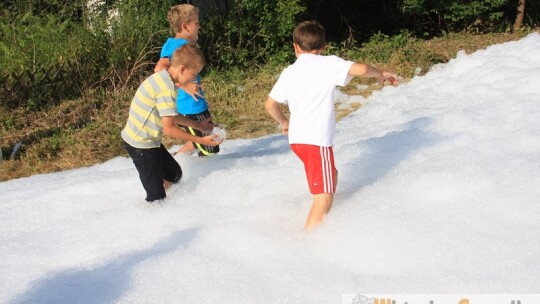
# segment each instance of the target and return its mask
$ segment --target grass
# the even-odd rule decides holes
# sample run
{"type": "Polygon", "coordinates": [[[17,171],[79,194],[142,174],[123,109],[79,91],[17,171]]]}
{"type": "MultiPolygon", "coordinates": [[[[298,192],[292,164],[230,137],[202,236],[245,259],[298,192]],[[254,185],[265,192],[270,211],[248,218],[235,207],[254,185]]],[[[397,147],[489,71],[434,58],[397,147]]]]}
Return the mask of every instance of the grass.
{"type": "MultiPolygon", "coordinates": [[[[0,142],[5,161],[0,162],[0,181],[24,177],[36,174],[53,172],[98,164],[115,157],[127,155],[122,146],[120,132],[125,123],[133,91],[126,90],[109,93],[105,92],[89,92],[81,99],[68,101],[39,112],[28,112],[24,109],[0,109],[0,142]],[[23,141],[23,147],[14,160],[6,160],[14,144],[23,141]]],[[[203,78],[203,86],[214,121],[226,126],[229,139],[258,137],[279,132],[276,124],[264,110],[264,102],[272,86],[283,67],[270,67],[266,66],[248,71],[232,70],[220,73],[210,70],[203,78]]],[[[405,82],[413,77],[418,67],[424,74],[432,65],[445,62],[455,57],[457,52],[461,50],[470,53],[494,44],[517,40],[529,32],[513,33],[475,35],[460,33],[426,41],[404,36],[394,37],[384,37],[368,43],[362,46],[345,50],[329,47],[332,52],[349,59],[368,63],[382,69],[390,70],[403,77],[405,82]]],[[[374,80],[355,79],[351,84],[341,90],[348,94],[360,94],[366,97],[380,87],[372,85],[374,80]],[[369,89],[360,91],[355,88],[358,83],[370,85],[369,89]]],[[[182,143],[172,138],[165,138],[164,143],[167,147],[182,143]]],[[[338,119],[347,115],[359,106],[355,108],[338,112],[338,119]]]]}

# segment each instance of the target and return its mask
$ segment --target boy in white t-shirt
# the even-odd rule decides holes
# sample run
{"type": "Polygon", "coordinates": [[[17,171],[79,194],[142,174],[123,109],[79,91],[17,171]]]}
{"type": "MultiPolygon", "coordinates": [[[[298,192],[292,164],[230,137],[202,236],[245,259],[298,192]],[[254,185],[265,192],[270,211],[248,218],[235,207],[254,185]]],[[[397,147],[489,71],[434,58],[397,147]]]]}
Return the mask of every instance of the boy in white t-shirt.
{"type": "Polygon", "coordinates": [[[330,209],[332,205],[337,183],[337,171],[335,167],[332,145],[335,131],[334,94],[335,86],[345,86],[355,76],[359,76],[376,78],[381,84],[388,80],[393,86],[398,84],[396,75],[389,72],[381,71],[369,65],[345,60],[335,56],[327,56],[321,55],[326,45],[324,28],[317,21],[305,21],[297,25],[293,33],[293,45],[297,59],[295,63],[284,69],[266,101],[266,110],[281,126],[283,134],[288,134],[291,150],[303,161],[310,191],[313,196],[313,203],[305,224],[306,229],[312,228],[321,222],[330,209]],[[290,112],[290,120],[284,116],[279,104],[288,104],[290,112]]]}

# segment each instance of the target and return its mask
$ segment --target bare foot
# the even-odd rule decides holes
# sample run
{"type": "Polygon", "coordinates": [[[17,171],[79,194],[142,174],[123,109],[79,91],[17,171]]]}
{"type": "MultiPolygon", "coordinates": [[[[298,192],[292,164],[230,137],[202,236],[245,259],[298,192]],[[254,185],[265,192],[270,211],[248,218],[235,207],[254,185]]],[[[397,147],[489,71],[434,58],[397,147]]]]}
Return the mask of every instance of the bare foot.
{"type": "Polygon", "coordinates": [[[166,192],[172,185],[172,182],[164,180],[163,183],[163,185],[166,192]]]}
{"type": "Polygon", "coordinates": [[[188,154],[192,153],[195,149],[193,142],[189,141],[190,142],[186,142],[175,154],[175,155],[181,153],[179,154],[185,153],[183,154],[188,154]]]}

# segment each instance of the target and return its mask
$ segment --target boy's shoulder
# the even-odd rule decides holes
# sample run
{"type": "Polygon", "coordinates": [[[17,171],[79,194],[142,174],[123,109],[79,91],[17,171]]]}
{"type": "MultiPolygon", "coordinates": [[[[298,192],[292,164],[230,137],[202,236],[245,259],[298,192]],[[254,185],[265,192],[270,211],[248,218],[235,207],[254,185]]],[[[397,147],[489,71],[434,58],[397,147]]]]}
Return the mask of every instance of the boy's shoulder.
{"type": "Polygon", "coordinates": [[[187,39],[173,37],[169,37],[163,46],[160,55],[161,58],[166,57],[171,57],[173,52],[179,47],[180,47],[188,43],[187,39]]]}
{"type": "Polygon", "coordinates": [[[158,72],[156,72],[146,78],[143,83],[146,83],[150,85],[155,88],[159,88],[169,90],[175,90],[175,85],[167,69],[165,69],[158,72]]]}
{"type": "Polygon", "coordinates": [[[295,62],[287,68],[296,69],[308,70],[319,69],[340,69],[344,66],[348,66],[353,63],[353,62],[334,55],[307,54],[303,54],[299,56],[295,62]]]}
{"type": "MultiPolygon", "coordinates": [[[[167,69],[163,69],[163,70],[156,72],[155,72],[146,78],[146,80],[154,79],[159,78],[165,78],[165,76],[169,75],[169,71],[168,73],[167,69]]],[[[169,76],[168,78],[170,78],[169,76]]]]}
{"type": "Polygon", "coordinates": [[[169,37],[164,44],[164,47],[178,47],[188,43],[188,40],[187,40],[183,38],[169,37]]]}
{"type": "Polygon", "coordinates": [[[332,54],[328,55],[318,54],[302,54],[297,58],[296,62],[301,61],[343,61],[346,60],[342,58],[332,54]]]}

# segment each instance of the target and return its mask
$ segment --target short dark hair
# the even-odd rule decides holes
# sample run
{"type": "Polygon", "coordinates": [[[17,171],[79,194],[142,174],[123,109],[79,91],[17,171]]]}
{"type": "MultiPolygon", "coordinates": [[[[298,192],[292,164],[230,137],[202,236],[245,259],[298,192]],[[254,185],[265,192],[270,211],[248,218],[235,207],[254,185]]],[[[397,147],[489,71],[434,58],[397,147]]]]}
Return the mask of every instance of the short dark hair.
{"type": "Polygon", "coordinates": [[[325,34],[325,29],[319,22],[315,21],[304,21],[297,25],[293,33],[293,42],[299,46],[301,50],[309,52],[310,51],[322,49],[326,45],[325,34]]]}

